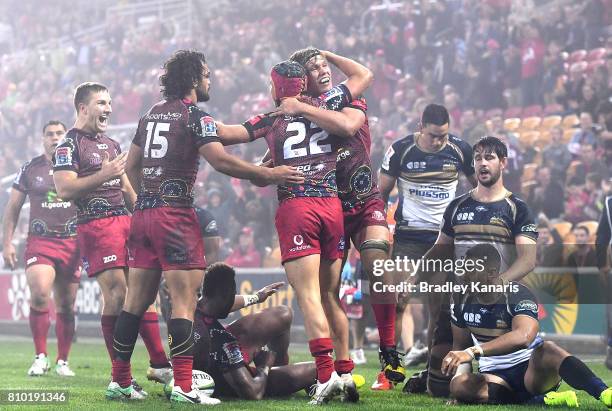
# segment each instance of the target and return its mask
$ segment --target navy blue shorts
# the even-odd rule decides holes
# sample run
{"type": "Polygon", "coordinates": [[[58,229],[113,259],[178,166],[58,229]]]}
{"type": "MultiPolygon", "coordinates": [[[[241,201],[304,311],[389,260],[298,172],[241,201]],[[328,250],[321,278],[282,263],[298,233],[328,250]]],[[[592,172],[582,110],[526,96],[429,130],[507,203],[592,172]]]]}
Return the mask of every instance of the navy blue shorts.
{"type": "Polygon", "coordinates": [[[525,388],[524,379],[529,363],[529,359],[523,362],[509,368],[483,372],[483,374],[491,374],[502,378],[510,387],[516,395],[517,403],[522,403],[527,401],[534,396],[525,388]]]}

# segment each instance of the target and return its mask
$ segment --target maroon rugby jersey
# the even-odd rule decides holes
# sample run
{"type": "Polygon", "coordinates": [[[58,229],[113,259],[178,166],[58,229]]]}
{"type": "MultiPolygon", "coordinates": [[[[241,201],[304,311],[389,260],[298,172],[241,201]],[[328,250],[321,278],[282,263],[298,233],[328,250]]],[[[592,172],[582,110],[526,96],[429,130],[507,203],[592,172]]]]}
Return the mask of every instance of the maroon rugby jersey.
{"type": "Polygon", "coordinates": [[[66,238],[76,235],[76,209],[71,202],[60,199],[57,195],[53,179],[53,164],[45,155],[41,155],[28,162],[23,166],[13,182],[13,188],[25,194],[30,197],[29,235],[47,237],[66,238]]]}
{"type": "Polygon", "coordinates": [[[132,143],[143,149],[141,184],[137,189],[138,193],[136,208],[140,209],[169,206],[183,208],[192,207],[194,198],[193,189],[199,166],[199,148],[208,143],[221,141],[217,135],[214,119],[188,100],[173,100],[171,101],[162,101],[153,106],[141,119],[132,143]]]}
{"type": "MultiPolygon", "coordinates": [[[[93,174],[100,170],[104,154],[108,153],[110,161],[115,158],[122,152],[118,142],[103,134],[91,135],[80,129],[72,128],[67,133],[63,141],[56,149],[54,156],[54,171],[68,170],[76,172],[79,177],[85,177],[93,174]]],[[[106,182],[81,198],[74,201],[78,208],[78,223],[82,224],[92,220],[113,216],[125,215],[128,213],[121,188],[121,182],[119,176],[106,182]]]]}
{"type": "MultiPolygon", "coordinates": [[[[279,201],[289,198],[298,197],[338,197],[338,190],[336,179],[336,160],[340,138],[329,134],[314,123],[301,116],[282,116],[273,117],[266,114],[253,117],[243,124],[249,133],[251,140],[264,137],[270,149],[274,165],[286,165],[295,167],[304,172],[305,182],[300,185],[278,185],[278,197],[279,201]]],[[[320,98],[300,97],[301,101],[319,108],[336,110],[340,110],[350,102],[350,93],[343,84],[334,88],[320,98]]]]}
{"type": "Polygon", "coordinates": [[[372,198],[380,195],[376,182],[373,177],[372,168],[370,157],[371,137],[367,117],[367,105],[364,98],[359,98],[351,101],[346,107],[358,109],[362,111],[366,114],[366,118],[365,122],[353,137],[342,139],[342,145],[338,151],[337,173],[338,191],[344,211],[350,209],[361,203],[363,203],[372,198]]]}

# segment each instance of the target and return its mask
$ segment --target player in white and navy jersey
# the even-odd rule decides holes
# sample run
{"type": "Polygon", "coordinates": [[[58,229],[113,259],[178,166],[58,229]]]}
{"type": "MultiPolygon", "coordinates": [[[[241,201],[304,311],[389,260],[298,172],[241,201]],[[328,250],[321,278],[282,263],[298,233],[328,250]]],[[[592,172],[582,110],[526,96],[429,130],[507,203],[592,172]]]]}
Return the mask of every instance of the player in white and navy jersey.
{"type": "MultiPolygon", "coordinates": [[[[429,104],[424,110],[421,120],[421,130],[396,141],[387,150],[381,168],[379,188],[386,204],[390,193],[397,183],[399,203],[394,217],[396,221],[392,259],[400,258],[419,259],[432,247],[436,240],[444,212],[448,205],[455,197],[460,172],[464,174],[475,187],[476,183],[474,175],[472,149],[468,144],[457,137],[448,133],[450,122],[449,114],[445,107],[435,104],[429,104]]],[[[400,296],[397,307],[397,327],[401,326],[403,316],[411,314],[407,296],[400,296]]],[[[436,334],[433,329],[435,314],[431,309],[440,304],[433,301],[427,301],[430,312],[428,339],[429,348],[437,342],[431,340],[436,334]]],[[[405,359],[407,365],[417,365],[419,357],[427,356],[427,349],[419,350],[414,346],[405,359]]],[[[415,384],[416,379],[411,379],[405,388],[410,392],[425,392],[425,373],[419,373],[421,384],[415,384]]],[[[380,386],[372,388],[384,389],[384,382],[379,382],[380,386]]]]}
{"type": "Polygon", "coordinates": [[[473,269],[467,270],[463,277],[454,279],[467,286],[465,293],[453,296],[451,311],[453,342],[453,350],[446,355],[442,362],[442,372],[448,376],[453,376],[450,386],[450,395],[460,402],[498,404],[523,403],[578,407],[575,391],[555,392],[562,379],[573,388],[583,390],[610,407],[612,403],[612,390],[580,360],[550,341],[544,341],[539,334],[538,305],[536,298],[526,286],[512,281],[500,285],[496,282],[503,264],[500,252],[491,244],[483,243],[466,250],[465,261],[471,261],[473,269]],[[471,374],[471,364],[473,360],[478,360],[478,373],[471,374]]]}

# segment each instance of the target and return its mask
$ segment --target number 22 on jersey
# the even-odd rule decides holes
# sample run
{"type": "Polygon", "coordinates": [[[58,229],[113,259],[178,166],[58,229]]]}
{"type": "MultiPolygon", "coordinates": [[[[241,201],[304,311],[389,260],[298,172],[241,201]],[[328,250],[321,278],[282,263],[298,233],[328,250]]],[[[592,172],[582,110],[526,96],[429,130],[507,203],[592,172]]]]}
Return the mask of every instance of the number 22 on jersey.
{"type": "Polygon", "coordinates": [[[286,139],[283,145],[283,151],[284,159],[289,159],[294,158],[331,152],[332,150],[331,144],[323,144],[329,136],[328,133],[320,129],[315,123],[310,123],[310,131],[315,133],[310,135],[309,141],[305,147],[295,148],[300,145],[308,138],[307,134],[306,125],[302,122],[292,122],[287,125],[286,132],[292,135],[286,139]]]}

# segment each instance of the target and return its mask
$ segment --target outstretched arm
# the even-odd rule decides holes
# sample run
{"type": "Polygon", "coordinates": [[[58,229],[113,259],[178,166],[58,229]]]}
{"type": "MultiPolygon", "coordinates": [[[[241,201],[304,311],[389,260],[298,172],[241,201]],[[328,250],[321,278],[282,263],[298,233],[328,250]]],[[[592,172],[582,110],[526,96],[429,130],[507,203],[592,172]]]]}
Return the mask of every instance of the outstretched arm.
{"type": "Polygon", "coordinates": [[[230,125],[222,123],[223,122],[216,121],[217,130],[217,134],[221,141],[224,146],[234,145],[236,144],[247,143],[251,140],[248,132],[246,128],[242,125],[230,125]]]}

